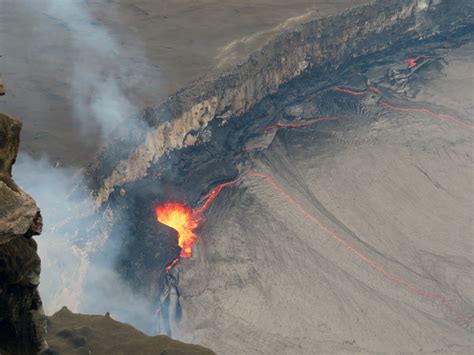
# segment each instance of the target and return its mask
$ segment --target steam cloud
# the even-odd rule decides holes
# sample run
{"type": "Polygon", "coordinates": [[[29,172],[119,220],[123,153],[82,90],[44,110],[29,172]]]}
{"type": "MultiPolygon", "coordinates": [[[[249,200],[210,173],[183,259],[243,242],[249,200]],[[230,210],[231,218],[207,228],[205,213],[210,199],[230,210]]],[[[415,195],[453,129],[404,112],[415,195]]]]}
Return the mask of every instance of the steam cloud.
{"type": "MultiPolygon", "coordinates": [[[[105,248],[108,238],[109,227],[106,216],[98,216],[95,210],[94,200],[85,186],[81,173],[75,169],[65,168],[53,168],[51,163],[45,158],[35,161],[27,155],[20,154],[14,167],[14,177],[18,184],[34,198],[40,207],[44,220],[43,234],[36,238],[38,245],[38,252],[42,260],[42,268],[40,290],[47,315],[53,313],[65,305],[70,309],[76,312],[103,314],[108,311],[117,319],[131,323],[149,333],[150,312],[151,306],[148,301],[137,295],[124,283],[113,269],[114,257],[114,248],[109,245],[105,248]]],[[[120,238],[116,238],[115,243],[119,242],[120,238]]]]}
{"type": "MultiPolygon", "coordinates": [[[[113,268],[118,246],[121,236],[114,236],[114,242],[108,240],[109,225],[107,219],[107,211],[99,217],[93,199],[80,170],[72,168],[53,167],[54,163],[45,157],[37,161],[24,154],[20,154],[14,167],[14,177],[18,184],[36,200],[41,210],[45,224],[42,235],[37,238],[42,265],[40,290],[46,313],[51,314],[65,305],[75,312],[102,314],[109,311],[114,318],[130,323],[146,332],[152,331],[148,327],[152,308],[148,301],[135,294],[120,278],[113,268]]],[[[40,0],[36,1],[22,1],[22,6],[27,6],[42,19],[56,21],[68,29],[72,44],[78,54],[67,79],[71,92],[71,104],[77,117],[81,119],[84,137],[91,130],[99,129],[104,140],[111,138],[125,138],[132,130],[145,128],[137,118],[139,114],[137,107],[128,99],[121,82],[126,78],[128,84],[134,86],[139,78],[117,58],[120,47],[107,28],[99,26],[86,8],[83,1],[65,0],[40,0]]],[[[133,58],[139,58],[137,63],[147,64],[143,53],[133,53],[133,58]]]]}
{"type": "MultiPolygon", "coordinates": [[[[44,0],[47,15],[64,24],[71,34],[72,45],[75,50],[76,56],[73,68],[71,86],[74,109],[78,117],[83,121],[85,134],[91,127],[90,123],[91,119],[97,124],[104,139],[121,136],[127,133],[137,121],[132,119],[139,115],[137,108],[130,101],[121,89],[121,85],[116,78],[127,78],[128,86],[134,85],[139,78],[134,75],[133,70],[123,65],[118,54],[122,51],[117,42],[105,27],[99,26],[85,8],[84,3],[72,0],[44,0]]],[[[145,62],[143,53],[133,53],[133,58],[141,58],[140,62],[145,62]]],[[[135,46],[134,50],[138,51],[135,46]]]]}

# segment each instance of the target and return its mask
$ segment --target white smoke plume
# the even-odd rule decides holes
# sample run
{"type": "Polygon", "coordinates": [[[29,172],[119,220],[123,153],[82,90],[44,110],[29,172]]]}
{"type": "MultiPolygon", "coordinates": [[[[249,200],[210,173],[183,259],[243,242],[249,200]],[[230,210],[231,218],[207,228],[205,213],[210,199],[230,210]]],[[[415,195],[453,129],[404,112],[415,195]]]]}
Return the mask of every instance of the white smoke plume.
{"type": "Polygon", "coordinates": [[[101,314],[109,311],[115,319],[131,323],[148,333],[152,330],[147,327],[151,319],[150,312],[151,306],[148,301],[133,292],[114,270],[115,255],[113,249],[108,246],[106,255],[100,256],[101,249],[108,242],[109,222],[106,211],[101,217],[97,215],[93,198],[84,186],[82,175],[77,170],[65,168],[54,168],[46,158],[35,160],[26,155],[20,154],[14,166],[13,175],[17,183],[35,199],[41,210],[44,222],[43,234],[35,238],[38,243],[38,252],[42,261],[40,292],[47,314],[52,314],[65,305],[74,312],[101,314]],[[97,256],[94,262],[89,258],[93,255],[97,256]]]}
{"type": "MultiPolygon", "coordinates": [[[[76,54],[75,60],[72,64],[71,89],[71,95],[76,114],[83,121],[85,134],[90,127],[91,120],[97,124],[104,139],[125,135],[131,127],[139,113],[138,108],[133,105],[122,88],[123,80],[119,82],[118,78],[127,78],[127,87],[135,85],[137,80],[142,80],[133,74],[133,68],[123,65],[118,53],[122,51],[117,41],[106,27],[98,25],[96,21],[88,12],[84,1],[70,0],[41,0],[44,4],[43,9],[47,15],[62,23],[69,29],[71,42],[76,54]]],[[[146,63],[144,53],[130,53],[135,58],[141,58],[140,62],[146,63]]],[[[140,51],[136,45],[134,52],[140,51]]]]}
{"type": "Polygon", "coordinates": [[[79,310],[81,292],[80,291],[82,274],[87,265],[81,258],[83,256],[74,243],[80,228],[74,222],[94,214],[94,206],[91,199],[85,190],[81,188],[82,180],[80,175],[72,169],[53,168],[50,162],[45,158],[38,160],[34,160],[28,156],[20,154],[14,167],[13,175],[18,184],[34,198],[40,207],[44,221],[44,232],[38,239],[38,252],[42,260],[41,284],[40,288],[47,313],[54,312],[64,305],[75,311],[79,310]]]}
{"type": "MultiPolygon", "coordinates": [[[[20,154],[14,167],[14,177],[18,184],[37,201],[43,215],[44,227],[42,235],[36,238],[42,263],[40,290],[47,315],[53,313],[64,305],[76,312],[102,314],[109,311],[115,319],[130,323],[146,332],[150,332],[146,325],[150,319],[151,309],[149,302],[134,293],[113,269],[118,246],[111,247],[101,256],[101,250],[108,241],[107,212],[97,217],[95,203],[79,169],[58,167],[46,157],[37,161],[24,154],[20,154]]],[[[132,87],[141,78],[134,75],[130,65],[122,65],[117,54],[122,50],[117,41],[107,28],[98,24],[86,8],[88,1],[64,0],[20,0],[19,5],[26,6],[41,19],[58,22],[69,30],[71,43],[78,53],[69,72],[64,75],[70,89],[71,106],[81,120],[84,137],[92,130],[99,129],[104,141],[110,138],[123,137],[144,124],[138,120],[139,110],[127,96],[123,83],[125,79],[132,87]]],[[[142,67],[147,64],[143,53],[133,53],[142,67]]],[[[122,236],[118,236],[114,243],[119,243],[122,236]]]]}

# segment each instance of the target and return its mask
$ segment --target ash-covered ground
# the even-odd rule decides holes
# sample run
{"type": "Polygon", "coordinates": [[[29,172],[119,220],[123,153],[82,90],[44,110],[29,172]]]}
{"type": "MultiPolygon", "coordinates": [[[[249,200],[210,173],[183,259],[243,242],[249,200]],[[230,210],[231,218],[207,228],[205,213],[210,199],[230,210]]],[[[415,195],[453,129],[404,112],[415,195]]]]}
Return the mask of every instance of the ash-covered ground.
{"type": "MultiPolygon", "coordinates": [[[[348,62],[337,70],[329,63],[289,83],[244,115],[225,122],[216,118],[202,131],[191,133],[198,144],[169,153],[152,164],[143,179],[117,187],[96,215],[88,195],[79,191],[83,181],[74,172],[52,177],[46,187],[68,192],[67,206],[56,204],[49,223],[59,244],[48,246],[52,257],[43,261],[48,277],[42,280],[48,307],[66,305],[86,313],[110,313],[119,320],[129,322],[148,333],[166,333],[181,340],[204,344],[219,353],[415,352],[468,353],[472,350],[473,287],[472,272],[472,230],[473,180],[472,157],[474,44],[472,27],[448,38],[399,43],[387,51],[348,62]],[[175,232],[157,223],[154,206],[170,199],[198,209],[209,192],[229,181],[203,215],[192,259],[182,259],[169,273],[165,270],[179,254],[175,232]]],[[[17,164],[17,176],[41,177],[38,170],[17,164]]],[[[128,156],[130,147],[123,146],[123,153],[128,156]]]]}
{"type": "Polygon", "coordinates": [[[169,176],[160,176],[170,187],[163,195],[192,204],[220,183],[239,177],[240,181],[223,189],[206,213],[206,220],[198,231],[199,238],[192,259],[181,260],[171,273],[179,280],[178,295],[172,292],[168,318],[173,336],[208,346],[221,353],[413,352],[469,353],[472,349],[473,296],[472,251],[474,173],[472,160],[474,47],[471,28],[463,34],[426,43],[412,43],[351,63],[337,72],[327,76],[322,69],[291,83],[236,122],[208,129],[211,141],[169,157],[169,176]],[[173,318],[179,297],[180,320],[173,318]]]}

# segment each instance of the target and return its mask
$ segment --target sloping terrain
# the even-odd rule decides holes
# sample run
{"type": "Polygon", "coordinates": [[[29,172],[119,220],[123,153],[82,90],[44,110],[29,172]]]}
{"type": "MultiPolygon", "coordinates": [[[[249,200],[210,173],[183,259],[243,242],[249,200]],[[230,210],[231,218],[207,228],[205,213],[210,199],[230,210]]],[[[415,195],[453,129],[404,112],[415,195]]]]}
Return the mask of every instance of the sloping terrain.
{"type": "Polygon", "coordinates": [[[458,49],[439,48],[410,71],[407,64],[399,65],[406,80],[393,80],[397,64],[382,56],[365,69],[355,67],[355,79],[348,70],[345,91],[335,88],[287,105],[275,118],[297,127],[280,127],[268,150],[251,153],[250,160],[241,171],[242,181],[222,191],[207,214],[193,258],[179,263],[183,319],[176,328],[182,339],[195,340],[225,354],[253,353],[388,352],[472,353],[474,303],[472,250],[474,178],[472,140],[474,126],[472,98],[473,48],[471,42],[458,49]],[[380,89],[363,91],[363,75],[380,89]],[[311,118],[329,116],[338,119],[305,125],[311,118]]]}

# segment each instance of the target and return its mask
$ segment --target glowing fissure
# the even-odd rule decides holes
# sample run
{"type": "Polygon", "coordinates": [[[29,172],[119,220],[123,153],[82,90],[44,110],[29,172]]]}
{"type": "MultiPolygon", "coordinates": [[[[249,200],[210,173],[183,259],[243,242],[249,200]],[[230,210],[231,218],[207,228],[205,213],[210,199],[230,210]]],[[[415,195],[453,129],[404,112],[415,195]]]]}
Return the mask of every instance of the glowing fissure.
{"type": "Polygon", "coordinates": [[[374,93],[375,94],[382,95],[381,91],[379,89],[372,86],[368,86],[367,89],[362,90],[360,91],[356,91],[345,88],[339,87],[337,87],[333,90],[340,92],[348,94],[354,96],[358,96],[365,95],[370,92],[374,93]]]}
{"type": "Polygon", "coordinates": [[[365,95],[366,93],[366,91],[355,91],[348,89],[340,87],[336,87],[335,90],[336,91],[337,91],[349,94],[355,96],[365,95]]]}
{"type": "Polygon", "coordinates": [[[199,201],[199,203],[203,203],[201,207],[197,209],[194,213],[200,216],[205,212],[212,203],[217,197],[222,190],[224,188],[231,185],[235,184],[240,181],[241,181],[241,177],[235,179],[228,182],[217,185],[211,192],[203,196],[199,201]]]}
{"type": "Polygon", "coordinates": [[[268,134],[270,130],[275,129],[277,129],[281,127],[283,128],[296,127],[302,127],[311,125],[319,122],[326,121],[334,121],[339,119],[343,117],[322,117],[320,118],[312,119],[307,121],[301,122],[294,122],[286,123],[280,120],[274,125],[270,125],[265,128],[264,130],[264,134],[268,134]]]}
{"type": "Polygon", "coordinates": [[[166,267],[166,270],[169,271],[180,261],[180,257],[178,257],[174,259],[171,264],[166,267]]]}
{"type": "MultiPolygon", "coordinates": [[[[465,128],[474,129],[474,124],[470,124],[449,115],[442,114],[438,114],[426,108],[408,108],[398,107],[381,100],[380,105],[385,108],[400,112],[417,113],[427,114],[439,120],[450,121],[455,123],[465,128]]],[[[275,124],[268,125],[264,130],[264,134],[267,135],[272,130],[282,128],[295,128],[307,126],[321,122],[328,121],[334,121],[345,117],[321,117],[302,122],[290,122],[286,123],[279,119],[275,124]]],[[[384,98],[382,92],[377,88],[369,85],[366,89],[357,91],[341,87],[335,87],[334,90],[340,92],[354,96],[358,96],[365,95],[371,92],[384,98]]],[[[409,70],[413,68],[418,64],[418,61],[425,58],[424,56],[419,56],[415,58],[411,58],[406,61],[409,70]]]]}

